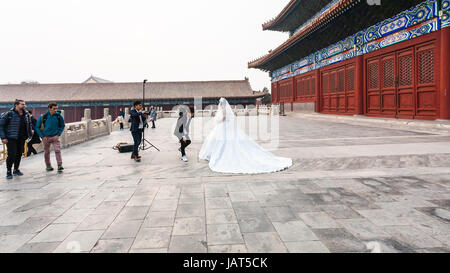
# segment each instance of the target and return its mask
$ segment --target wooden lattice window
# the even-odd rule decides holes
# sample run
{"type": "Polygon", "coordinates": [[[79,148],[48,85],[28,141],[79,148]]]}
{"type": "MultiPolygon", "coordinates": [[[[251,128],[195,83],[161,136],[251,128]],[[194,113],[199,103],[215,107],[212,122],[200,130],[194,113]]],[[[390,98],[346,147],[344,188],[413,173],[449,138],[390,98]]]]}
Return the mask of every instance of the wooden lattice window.
{"type": "Polygon", "coordinates": [[[316,90],[315,89],[315,78],[312,78],[311,81],[311,95],[315,95],[316,90]]]}
{"type": "Polygon", "coordinates": [[[330,75],[330,79],[329,92],[332,93],[336,92],[336,73],[331,73],[330,75]]]}
{"type": "Polygon", "coordinates": [[[383,86],[384,88],[393,87],[395,86],[394,63],[394,59],[388,59],[383,61],[383,86]]]}
{"type": "Polygon", "coordinates": [[[355,72],[354,68],[352,68],[347,70],[346,75],[347,80],[346,83],[347,85],[346,90],[349,91],[353,91],[354,89],[355,76],[355,72]]]}
{"type": "Polygon", "coordinates": [[[427,49],[429,50],[424,50],[419,52],[418,55],[418,72],[419,84],[434,83],[434,54],[433,49],[427,49]]]}
{"type": "Polygon", "coordinates": [[[323,85],[323,93],[326,94],[328,93],[329,89],[329,76],[328,74],[324,74],[323,77],[322,81],[323,79],[322,87],[323,85]]]}
{"type": "Polygon", "coordinates": [[[306,89],[305,94],[306,95],[308,96],[310,93],[310,88],[309,81],[308,79],[304,79],[305,84],[306,88],[304,89],[306,89]]]}
{"type": "Polygon", "coordinates": [[[412,55],[407,55],[403,56],[399,56],[399,85],[402,86],[408,86],[412,85],[413,77],[412,69],[413,67],[413,60],[412,55]]]}
{"type": "Polygon", "coordinates": [[[379,64],[377,63],[370,63],[368,67],[369,85],[369,89],[378,89],[379,87],[379,64]]]}
{"type": "Polygon", "coordinates": [[[300,85],[299,83],[300,87],[300,96],[304,96],[305,91],[304,88],[304,84],[303,80],[300,80],[300,85]]]}
{"type": "Polygon", "coordinates": [[[338,75],[338,83],[337,92],[344,92],[345,90],[345,70],[340,70],[342,71],[339,71],[337,75],[338,75]]]}

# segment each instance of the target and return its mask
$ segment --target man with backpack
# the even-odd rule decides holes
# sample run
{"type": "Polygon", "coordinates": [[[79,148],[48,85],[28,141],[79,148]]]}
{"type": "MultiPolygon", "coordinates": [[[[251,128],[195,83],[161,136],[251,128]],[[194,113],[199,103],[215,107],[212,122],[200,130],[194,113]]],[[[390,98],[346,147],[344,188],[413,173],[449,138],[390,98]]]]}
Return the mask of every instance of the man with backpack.
{"type": "Polygon", "coordinates": [[[24,100],[16,100],[13,108],[1,115],[0,120],[0,136],[3,144],[7,144],[7,150],[8,154],[6,162],[7,170],[6,178],[11,179],[15,176],[23,176],[23,173],[19,169],[20,164],[23,152],[24,152],[25,141],[33,135],[33,130],[31,120],[28,112],[25,110],[26,106],[24,100]],[[12,173],[12,168],[14,165],[14,170],[12,173]]]}
{"type": "Polygon", "coordinates": [[[62,172],[64,169],[62,165],[61,147],[59,138],[63,132],[65,127],[64,119],[60,112],[56,103],[53,102],[48,104],[48,111],[40,116],[37,122],[36,127],[36,131],[42,139],[44,146],[44,155],[46,167],[46,171],[52,171],[55,169],[51,166],[50,155],[50,148],[53,144],[58,167],[58,172],[62,172]]]}

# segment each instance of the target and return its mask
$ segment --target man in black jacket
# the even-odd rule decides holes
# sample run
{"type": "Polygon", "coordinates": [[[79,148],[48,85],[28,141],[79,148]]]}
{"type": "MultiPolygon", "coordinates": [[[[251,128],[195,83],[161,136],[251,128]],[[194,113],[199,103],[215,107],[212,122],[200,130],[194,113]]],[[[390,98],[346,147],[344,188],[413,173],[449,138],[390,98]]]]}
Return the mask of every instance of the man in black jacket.
{"type": "Polygon", "coordinates": [[[138,162],[142,161],[139,155],[139,147],[141,143],[142,137],[143,132],[147,126],[147,114],[143,109],[141,101],[135,101],[133,107],[130,112],[131,127],[130,130],[133,137],[134,143],[133,152],[131,158],[138,162]]]}
{"type": "Polygon", "coordinates": [[[25,110],[26,106],[24,100],[16,100],[12,109],[2,114],[0,118],[0,136],[3,144],[7,145],[8,156],[6,161],[7,171],[6,178],[11,179],[15,176],[23,176],[23,173],[19,169],[22,155],[24,151],[25,140],[29,138],[34,134],[30,117],[27,111],[25,110]],[[11,171],[14,164],[14,172],[11,171]]]}

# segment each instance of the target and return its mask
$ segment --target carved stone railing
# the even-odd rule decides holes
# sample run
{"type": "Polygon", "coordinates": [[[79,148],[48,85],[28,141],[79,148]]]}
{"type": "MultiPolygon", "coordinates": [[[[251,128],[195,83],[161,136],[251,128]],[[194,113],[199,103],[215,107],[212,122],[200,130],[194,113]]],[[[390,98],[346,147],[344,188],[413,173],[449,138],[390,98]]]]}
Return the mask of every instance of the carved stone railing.
{"type": "MultiPolygon", "coordinates": [[[[269,115],[278,115],[278,108],[270,106],[252,106],[240,107],[232,106],[234,114],[238,116],[246,116],[269,115]]],[[[216,115],[217,109],[208,108],[208,109],[199,110],[195,110],[195,117],[211,117],[216,115]]],[[[158,111],[158,118],[178,118],[178,111],[158,111]]]]}

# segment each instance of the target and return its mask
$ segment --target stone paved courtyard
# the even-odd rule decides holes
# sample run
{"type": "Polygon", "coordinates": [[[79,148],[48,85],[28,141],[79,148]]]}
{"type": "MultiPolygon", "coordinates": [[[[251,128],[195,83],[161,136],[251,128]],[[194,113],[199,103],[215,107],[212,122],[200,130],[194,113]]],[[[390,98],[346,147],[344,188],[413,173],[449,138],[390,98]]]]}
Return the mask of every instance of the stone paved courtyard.
{"type": "Polygon", "coordinates": [[[224,175],[211,172],[206,163],[195,160],[202,143],[196,140],[188,149],[189,164],[179,160],[178,144],[170,137],[174,119],[162,119],[157,122],[157,129],[150,132],[150,139],[162,152],[151,150],[143,152],[142,163],[134,163],[128,154],[119,154],[110,147],[121,141],[132,141],[128,131],[113,132],[111,136],[72,147],[63,151],[65,174],[45,173],[42,154],[24,160],[21,169],[26,176],[9,181],[0,178],[0,252],[293,252],[369,252],[373,250],[385,252],[450,252],[450,135],[407,130],[400,130],[288,117],[282,117],[280,124],[280,147],[273,153],[294,158],[294,166],[284,172],[261,175],[224,175]]]}

